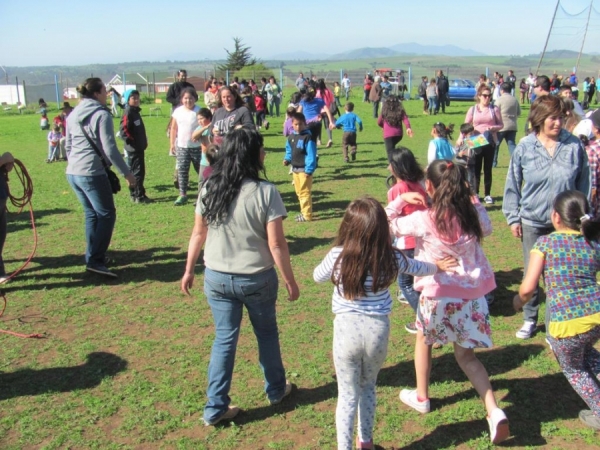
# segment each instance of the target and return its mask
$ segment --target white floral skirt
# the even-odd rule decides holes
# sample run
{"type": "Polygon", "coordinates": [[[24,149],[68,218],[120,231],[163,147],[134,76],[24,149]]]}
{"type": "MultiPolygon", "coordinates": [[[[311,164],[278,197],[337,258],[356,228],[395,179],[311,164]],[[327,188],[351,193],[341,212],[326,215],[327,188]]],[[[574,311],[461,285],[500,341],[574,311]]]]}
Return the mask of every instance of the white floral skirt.
{"type": "Polygon", "coordinates": [[[416,327],[424,333],[426,345],[431,345],[435,343],[446,344],[453,342],[465,348],[488,348],[492,347],[488,305],[484,296],[473,300],[468,300],[446,297],[433,298],[421,296],[417,313],[416,327]]]}

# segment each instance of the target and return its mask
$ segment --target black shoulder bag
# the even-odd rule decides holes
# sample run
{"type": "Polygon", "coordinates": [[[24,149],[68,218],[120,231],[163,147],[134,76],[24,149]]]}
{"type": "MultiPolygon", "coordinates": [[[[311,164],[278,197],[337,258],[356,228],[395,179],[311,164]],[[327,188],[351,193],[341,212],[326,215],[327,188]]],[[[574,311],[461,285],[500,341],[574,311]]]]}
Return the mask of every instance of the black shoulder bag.
{"type": "Polygon", "coordinates": [[[100,159],[105,170],[110,184],[111,188],[113,194],[117,194],[121,189],[120,181],[118,177],[115,172],[110,169],[110,167],[106,161],[104,155],[97,146],[93,140],[92,140],[81,122],[78,122],[84,135],[100,159]]]}

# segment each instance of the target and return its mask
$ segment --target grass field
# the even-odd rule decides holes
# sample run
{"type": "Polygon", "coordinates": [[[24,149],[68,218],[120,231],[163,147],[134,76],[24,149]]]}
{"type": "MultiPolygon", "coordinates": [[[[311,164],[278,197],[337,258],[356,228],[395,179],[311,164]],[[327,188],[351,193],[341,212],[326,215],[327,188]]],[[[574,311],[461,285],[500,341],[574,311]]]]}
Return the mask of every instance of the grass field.
{"type": "MultiPolygon", "coordinates": [[[[334,132],[334,148],[321,150],[314,188],[315,222],[300,224],[288,219],[284,224],[302,297],[295,303],[286,302],[281,291],[278,312],[283,356],[289,378],[298,387],[281,405],[270,407],[264,395],[254,336],[245,318],[240,339],[231,397],[244,410],[232,425],[206,428],[201,422],[213,328],[211,314],[202,292],[202,265],[198,265],[193,297],[184,297],[177,285],[184,269],[187,245],[194,219],[193,206],[173,207],[176,194],[172,184],[174,159],[167,156],[166,117],[144,117],[150,144],[147,154],[147,190],[154,203],[147,205],[132,204],[124,191],[116,196],[118,219],[109,254],[120,279],[109,280],[84,272],[83,211],[66,181],[64,163],[46,164],[46,132],[40,132],[38,115],[0,115],[0,151],[10,151],[25,164],[36,186],[33,201],[39,244],[37,255],[24,272],[6,287],[8,306],[0,327],[24,333],[44,332],[45,340],[24,340],[0,334],[0,449],[235,449],[330,449],[335,447],[334,413],[337,393],[331,354],[332,336],[331,285],[315,285],[311,272],[328,250],[348,201],[367,193],[385,202],[387,166],[381,131],[372,117],[371,107],[355,96],[356,110],[366,124],[360,136],[357,162],[345,165],[340,151],[341,131],[334,132]]],[[[506,445],[516,448],[578,449],[597,448],[598,437],[577,420],[578,411],[586,407],[563,377],[541,333],[526,342],[513,337],[522,321],[512,310],[511,299],[522,275],[521,247],[504,222],[500,201],[488,207],[495,230],[483,244],[497,276],[496,301],[491,308],[494,349],[478,352],[490,375],[499,400],[511,422],[512,437],[506,445]]],[[[394,304],[388,358],[379,376],[375,442],[383,448],[434,449],[485,449],[490,447],[484,407],[454,360],[450,345],[434,352],[431,395],[432,413],[422,416],[399,403],[398,390],[415,384],[412,353],[415,338],[403,329],[412,316],[409,306],[394,304]]],[[[278,186],[291,217],[299,211],[288,170],[281,165],[285,140],[281,136],[282,118],[275,118],[265,136],[267,177],[278,186]]],[[[460,125],[470,103],[453,103],[444,116],[422,116],[421,102],[406,102],[415,137],[402,140],[424,163],[431,125],[437,120],[460,125]]],[[[19,267],[34,245],[28,214],[9,214],[9,234],[4,254],[10,271],[19,267]]],[[[501,198],[509,155],[504,143],[493,185],[493,197],[501,198]]],[[[11,188],[19,188],[13,176],[11,188]]]]}

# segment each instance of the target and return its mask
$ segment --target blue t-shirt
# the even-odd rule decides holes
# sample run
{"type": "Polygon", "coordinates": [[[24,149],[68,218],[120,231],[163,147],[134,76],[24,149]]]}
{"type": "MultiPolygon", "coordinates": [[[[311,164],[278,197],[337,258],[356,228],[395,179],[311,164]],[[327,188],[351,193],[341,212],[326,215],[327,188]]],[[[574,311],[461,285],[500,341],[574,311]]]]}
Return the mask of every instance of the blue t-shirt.
{"type": "Polygon", "coordinates": [[[312,121],[318,117],[325,104],[324,100],[320,98],[314,98],[311,102],[301,101],[299,106],[302,106],[302,112],[304,115],[307,122],[312,121]]]}

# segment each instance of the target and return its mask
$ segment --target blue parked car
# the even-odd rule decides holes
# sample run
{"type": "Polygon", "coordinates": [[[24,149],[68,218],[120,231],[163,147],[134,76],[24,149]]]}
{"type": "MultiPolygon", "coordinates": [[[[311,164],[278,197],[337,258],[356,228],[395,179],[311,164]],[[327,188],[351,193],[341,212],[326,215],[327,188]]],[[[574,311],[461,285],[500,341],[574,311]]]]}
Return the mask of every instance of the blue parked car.
{"type": "Polygon", "coordinates": [[[462,101],[474,101],[475,96],[476,92],[475,84],[471,81],[466,79],[453,79],[449,81],[449,91],[448,96],[449,100],[462,101]]]}

